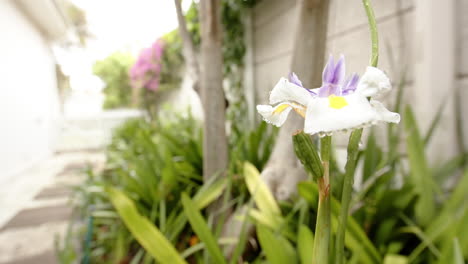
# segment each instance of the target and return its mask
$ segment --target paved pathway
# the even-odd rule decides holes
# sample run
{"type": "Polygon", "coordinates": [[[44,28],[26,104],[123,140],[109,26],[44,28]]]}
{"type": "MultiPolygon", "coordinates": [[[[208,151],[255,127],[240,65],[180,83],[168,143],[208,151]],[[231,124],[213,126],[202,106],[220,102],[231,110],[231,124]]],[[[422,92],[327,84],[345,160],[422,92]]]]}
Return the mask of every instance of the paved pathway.
{"type": "Polygon", "coordinates": [[[65,234],[72,211],[69,202],[69,197],[71,193],[71,186],[78,184],[83,180],[83,171],[89,165],[96,169],[100,168],[104,162],[105,156],[101,151],[78,151],[58,154],[38,165],[17,176],[5,186],[0,186],[0,233],[0,264],[50,264],[59,263],[55,255],[55,240],[57,236],[61,236],[65,234]]]}

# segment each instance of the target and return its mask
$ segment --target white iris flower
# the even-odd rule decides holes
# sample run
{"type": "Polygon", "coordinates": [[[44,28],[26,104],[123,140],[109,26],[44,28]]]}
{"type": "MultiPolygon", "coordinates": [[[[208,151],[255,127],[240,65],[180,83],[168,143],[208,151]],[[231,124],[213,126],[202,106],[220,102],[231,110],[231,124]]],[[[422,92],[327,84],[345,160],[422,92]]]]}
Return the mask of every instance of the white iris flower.
{"type": "Polygon", "coordinates": [[[336,63],[331,55],[329,60],[323,72],[323,82],[321,88],[311,89],[304,88],[301,82],[294,73],[290,73],[289,80],[281,78],[271,92],[269,100],[270,105],[258,105],[257,110],[262,116],[264,120],[277,126],[283,125],[290,111],[293,110],[305,118],[304,132],[311,134],[328,135],[336,131],[345,131],[375,124],[381,121],[395,123],[400,123],[400,114],[391,112],[384,107],[382,103],[371,98],[387,92],[392,88],[389,79],[380,69],[373,67],[368,67],[360,80],[356,73],[345,80],[345,63],[343,55],[336,63]]]}

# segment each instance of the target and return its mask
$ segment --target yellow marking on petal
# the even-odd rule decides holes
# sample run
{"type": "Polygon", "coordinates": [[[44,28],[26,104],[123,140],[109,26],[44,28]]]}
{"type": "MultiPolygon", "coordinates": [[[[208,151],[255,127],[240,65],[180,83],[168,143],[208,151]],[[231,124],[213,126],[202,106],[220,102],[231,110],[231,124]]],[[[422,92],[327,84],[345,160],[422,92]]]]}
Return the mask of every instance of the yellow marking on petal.
{"type": "Polygon", "coordinates": [[[293,110],[298,114],[304,118],[305,118],[305,109],[303,108],[297,108],[293,107],[293,110]]]}
{"type": "Polygon", "coordinates": [[[283,111],[289,107],[291,106],[287,104],[281,104],[277,106],[273,112],[273,114],[279,114],[283,112],[283,111]]]}
{"type": "Polygon", "coordinates": [[[329,101],[329,107],[336,109],[340,109],[348,105],[348,104],[345,98],[341,96],[338,96],[332,95],[328,97],[329,101]]]}

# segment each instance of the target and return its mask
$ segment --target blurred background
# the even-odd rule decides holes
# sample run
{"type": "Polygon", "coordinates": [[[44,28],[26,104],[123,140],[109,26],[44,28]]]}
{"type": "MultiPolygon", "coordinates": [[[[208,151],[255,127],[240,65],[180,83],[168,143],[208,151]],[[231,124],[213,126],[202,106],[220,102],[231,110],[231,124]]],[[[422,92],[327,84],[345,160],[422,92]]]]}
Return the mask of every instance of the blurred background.
{"type": "MultiPolygon", "coordinates": [[[[188,42],[182,38],[174,2],[165,0],[0,0],[0,78],[1,84],[0,125],[0,263],[157,263],[122,222],[103,188],[108,185],[120,187],[135,202],[142,215],[147,216],[191,263],[206,263],[196,253],[184,251],[198,245],[198,238],[187,223],[175,232],[170,223],[183,210],[178,197],[184,191],[194,196],[203,186],[203,123],[208,121],[202,110],[211,100],[201,97],[186,51],[188,42]]],[[[468,30],[468,0],[373,0],[379,31],[380,53],[379,65],[391,78],[394,88],[383,100],[392,109],[402,113],[402,123],[399,127],[384,125],[365,131],[359,165],[355,178],[355,203],[353,214],[375,248],[378,260],[366,262],[354,256],[360,253],[347,244],[351,263],[435,263],[452,242],[432,233],[430,219],[435,219],[464,177],[462,172],[467,163],[468,122],[465,117],[468,110],[468,30]],[[418,203],[426,197],[430,202],[430,214],[418,214],[418,203]],[[402,192],[415,194],[403,206],[396,201],[402,192]],[[418,127],[416,135],[404,128],[418,127]],[[389,197],[385,190],[392,190],[394,196],[389,197]]],[[[255,110],[255,105],[268,103],[269,92],[279,79],[290,72],[299,22],[301,0],[221,0],[220,17],[224,31],[222,37],[222,101],[229,157],[226,168],[230,177],[231,211],[235,211],[250,200],[243,181],[241,163],[248,160],[260,171],[266,167],[278,133],[276,129],[265,124],[255,110]]],[[[345,54],[348,73],[363,73],[368,63],[371,51],[367,17],[360,1],[331,0],[324,18],[326,32],[324,56],[345,54]]],[[[202,37],[198,1],[183,0],[181,6],[195,59],[200,62],[202,37]]],[[[468,219],[468,197],[461,193],[452,214],[444,214],[445,219],[461,229],[450,229],[450,234],[465,232],[459,239],[462,261],[468,257],[468,232],[463,221],[468,219]]],[[[335,137],[336,175],[343,174],[348,134],[335,137]]],[[[289,213],[299,202],[294,199],[295,189],[286,195],[270,186],[275,197],[289,203],[282,210],[289,213]]],[[[243,260],[250,263],[265,258],[255,243],[246,247],[243,260]]],[[[315,55],[306,53],[304,58],[316,61],[315,55]]]]}

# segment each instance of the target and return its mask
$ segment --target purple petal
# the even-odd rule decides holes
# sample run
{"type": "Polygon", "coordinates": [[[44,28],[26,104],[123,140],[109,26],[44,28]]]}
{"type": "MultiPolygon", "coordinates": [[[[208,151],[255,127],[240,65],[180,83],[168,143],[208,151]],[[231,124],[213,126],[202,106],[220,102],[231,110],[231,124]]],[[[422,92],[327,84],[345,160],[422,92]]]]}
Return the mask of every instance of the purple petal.
{"type": "Polygon", "coordinates": [[[351,93],[355,91],[356,90],[359,79],[359,76],[355,73],[348,78],[344,86],[342,91],[343,95],[346,95],[351,93]]]}
{"type": "Polygon", "coordinates": [[[301,87],[303,87],[302,83],[294,72],[290,72],[288,77],[289,81],[290,82],[297,85],[301,87]]]}
{"type": "Polygon", "coordinates": [[[335,67],[334,63],[334,59],[332,55],[330,55],[329,58],[328,62],[325,67],[322,75],[323,83],[332,83],[334,77],[335,67]]]}
{"type": "Polygon", "coordinates": [[[327,97],[331,95],[341,96],[341,90],[339,85],[336,85],[328,83],[329,84],[323,84],[320,88],[318,92],[319,97],[327,97]]]}
{"type": "Polygon", "coordinates": [[[344,80],[345,76],[345,60],[343,55],[341,55],[340,58],[335,66],[334,70],[333,75],[332,81],[329,83],[337,85],[341,85],[344,80]]]}
{"type": "Polygon", "coordinates": [[[317,93],[314,91],[310,89],[305,89],[312,95],[317,96],[317,93]]]}

